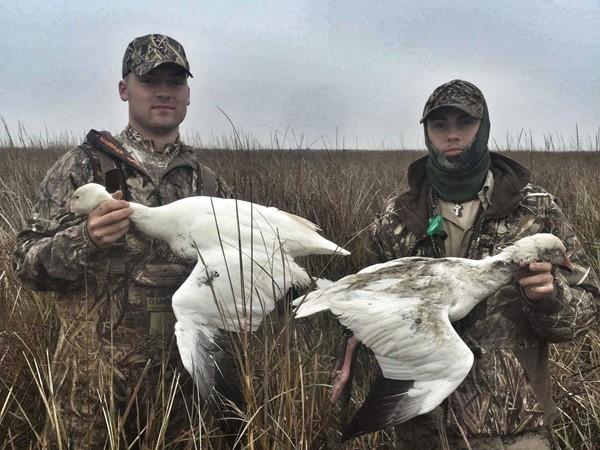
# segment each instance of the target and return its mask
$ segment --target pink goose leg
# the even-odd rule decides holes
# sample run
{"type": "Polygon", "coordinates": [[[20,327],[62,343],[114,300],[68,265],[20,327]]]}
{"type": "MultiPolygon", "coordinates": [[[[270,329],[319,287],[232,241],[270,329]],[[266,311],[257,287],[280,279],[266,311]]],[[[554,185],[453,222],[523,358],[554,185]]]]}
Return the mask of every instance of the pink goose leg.
{"type": "Polygon", "coordinates": [[[340,397],[346,386],[350,378],[353,355],[359,343],[359,342],[353,335],[347,339],[343,357],[339,357],[336,361],[332,374],[333,378],[331,398],[332,403],[336,402],[340,397]]]}

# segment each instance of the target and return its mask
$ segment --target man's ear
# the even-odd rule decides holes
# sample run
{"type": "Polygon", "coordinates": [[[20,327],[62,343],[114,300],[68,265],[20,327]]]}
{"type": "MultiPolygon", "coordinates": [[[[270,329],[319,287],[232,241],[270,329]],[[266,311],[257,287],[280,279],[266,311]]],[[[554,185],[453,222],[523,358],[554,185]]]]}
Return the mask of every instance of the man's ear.
{"type": "Polygon", "coordinates": [[[187,105],[189,106],[191,102],[190,97],[191,99],[191,93],[190,88],[191,87],[187,86],[188,93],[187,94],[187,105]]]}
{"type": "Polygon", "coordinates": [[[118,86],[119,95],[122,101],[128,101],[127,82],[124,80],[120,80],[118,86]]]}

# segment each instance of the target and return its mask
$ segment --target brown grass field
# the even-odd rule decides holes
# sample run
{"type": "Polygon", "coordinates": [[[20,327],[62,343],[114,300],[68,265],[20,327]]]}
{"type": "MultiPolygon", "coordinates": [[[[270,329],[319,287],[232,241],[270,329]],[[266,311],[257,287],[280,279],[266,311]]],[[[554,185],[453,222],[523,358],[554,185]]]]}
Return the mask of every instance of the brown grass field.
{"type": "MultiPolygon", "coordinates": [[[[206,163],[230,183],[239,198],[278,207],[308,218],[321,226],[325,236],[351,250],[352,256],[338,259],[312,258],[306,261],[312,274],[337,279],[370,263],[367,249],[368,227],[390,194],[405,188],[405,174],[408,164],[423,153],[410,151],[220,150],[204,150],[206,163]]],[[[33,292],[21,286],[12,273],[10,259],[15,237],[30,215],[36,189],[47,169],[64,148],[16,148],[5,142],[0,148],[0,362],[0,449],[36,448],[47,410],[54,411],[47,363],[56,335],[56,323],[53,312],[53,294],[33,292]]],[[[246,406],[239,414],[245,426],[241,447],[251,449],[323,449],[338,436],[340,410],[328,402],[330,371],[341,339],[340,330],[330,316],[298,321],[291,320],[288,308],[283,307],[268,318],[258,333],[241,336],[236,342],[240,357],[240,368],[246,406]]],[[[600,326],[576,342],[552,346],[552,369],[559,412],[554,428],[555,439],[563,449],[600,449],[600,326]]],[[[522,152],[505,152],[532,170],[533,181],[557,195],[567,215],[576,224],[595,270],[600,269],[600,154],[596,152],[522,152]]],[[[145,433],[148,448],[220,449],[225,448],[210,417],[201,409],[200,413],[207,419],[200,424],[197,415],[191,415],[188,426],[174,434],[167,413],[154,418],[145,433]]],[[[394,436],[391,430],[355,439],[341,449],[392,449],[394,436]]],[[[353,393],[352,408],[362,401],[372,364],[363,353],[353,393]]],[[[109,448],[125,448],[124,441],[132,442],[136,436],[124,436],[117,424],[108,421],[109,448]]],[[[177,388],[165,382],[164,393],[177,398],[177,388]]]]}

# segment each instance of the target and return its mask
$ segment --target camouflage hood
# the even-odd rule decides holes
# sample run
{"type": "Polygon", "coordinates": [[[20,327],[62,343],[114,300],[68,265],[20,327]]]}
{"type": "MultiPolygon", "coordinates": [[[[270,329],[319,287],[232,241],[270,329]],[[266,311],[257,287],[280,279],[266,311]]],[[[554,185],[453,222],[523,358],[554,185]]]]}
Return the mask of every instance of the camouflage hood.
{"type": "Polygon", "coordinates": [[[489,150],[487,145],[490,131],[490,123],[487,105],[481,91],[473,84],[463,80],[453,80],[436,88],[427,101],[422,115],[421,122],[424,126],[425,142],[430,155],[427,164],[427,173],[432,185],[439,196],[450,201],[462,202],[475,198],[482,185],[490,166],[489,150]],[[481,120],[479,128],[472,144],[459,156],[448,158],[431,143],[427,131],[427,118],[431,112],[444,107],[452,107],[460,109],[473,117],[481,120]]]}

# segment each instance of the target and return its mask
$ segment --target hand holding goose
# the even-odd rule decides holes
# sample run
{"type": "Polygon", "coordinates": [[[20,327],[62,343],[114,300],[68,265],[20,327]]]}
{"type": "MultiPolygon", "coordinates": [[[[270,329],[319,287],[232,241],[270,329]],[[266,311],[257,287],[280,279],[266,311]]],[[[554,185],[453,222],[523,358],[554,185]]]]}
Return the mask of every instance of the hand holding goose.
{"type": "Polygon", "coordinates": [[[129,229],[130,224],[129,217],[132,212],[127,201],[123,200],[121,190],[111,194],[111,198],[106,199],[89,213],[86,223],[86,231],[90,239],[97,248],[107,248],[114,244],[116,241],[126,234],[129,229]]]}
{"type": "Polygon", "coordinates": [[[548,262],[535,262],[528,264],[523,262],[519,264],[519,269],[515,274],[515,279],[521,287],[525,296],[530,300],[537,301],[556,293],[556,287],[554,277],[552,274],[552,264],[548,262]]]}
{"type": "MultiPolygon", "coordinates": [[[[354,336],[372,350],[381,368],[384,377],[375,381],[367,398],[344,431],[344,439],[402,423],[418,415],[430,412],[455,390],[467,375],[473,363],[473,354],[452,327],[451,322],[464,318],[478,303],[512,280],[514,269],[522,262],[528,264],[540,261],[554,265],[571,266],[561,240],[550,234],[537,234],[519,240],[495,256],[479,260],[456,258],[437,259],[416,257],[398,259],[368,267],[355,274],[343,278],[326,289],[314,291],[294,301],[297,308],[296,317],[300,318],[325,310],[331,310],[342,324],[354,332],[354,336]]],[[[343,366],[349,370],[349,358],[343,366]]],[[[346,357],[351,358],[351,352],[347,352],[346,357]]]]}

